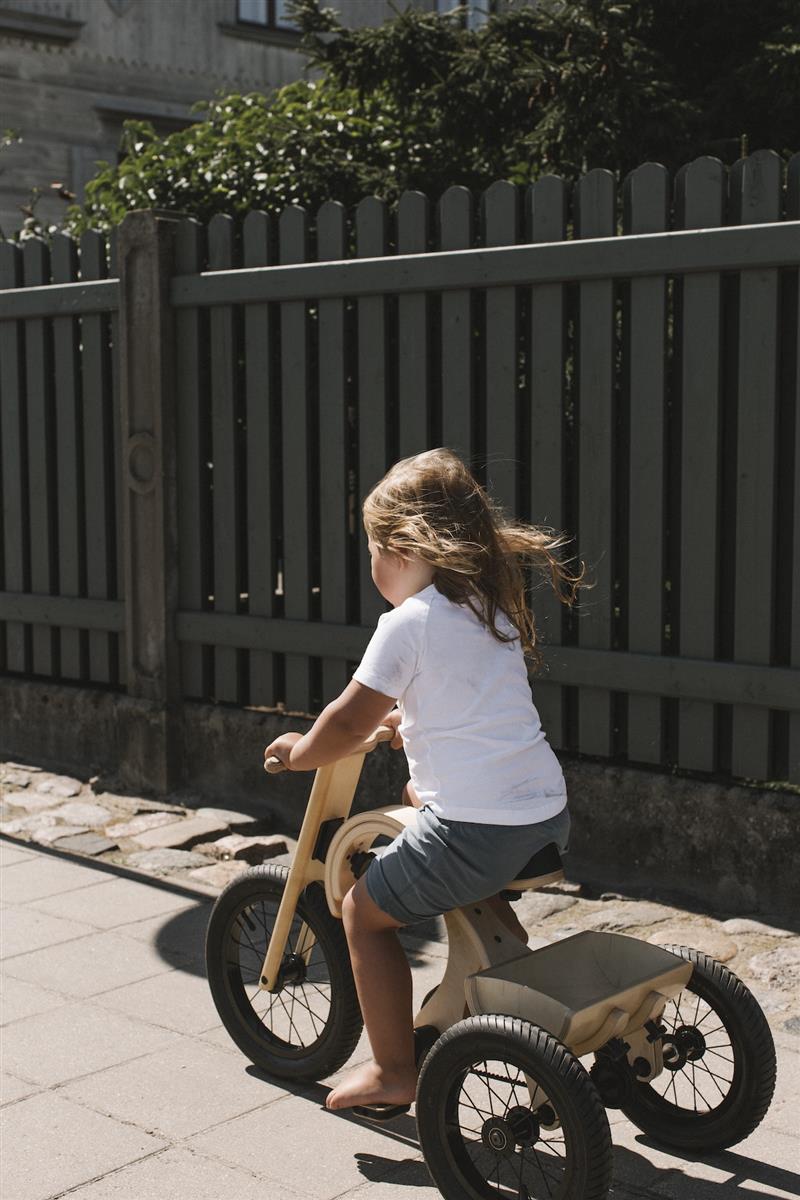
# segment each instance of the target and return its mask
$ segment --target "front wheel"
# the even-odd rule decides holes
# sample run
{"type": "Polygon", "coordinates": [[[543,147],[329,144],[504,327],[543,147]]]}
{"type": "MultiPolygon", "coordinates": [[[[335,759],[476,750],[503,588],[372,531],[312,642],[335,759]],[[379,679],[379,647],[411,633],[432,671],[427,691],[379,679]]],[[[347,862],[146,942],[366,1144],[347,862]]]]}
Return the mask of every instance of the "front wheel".
{"type": "Polygon", "coordinates": [[[424,1061],[418,1082],[416,1112],[420,1143],[432,1178],[446,1200],[510,1200],[521,1196],[529,1200],[605,1200],[611,1182],[612,1150],[608,1120],[597,1091],[581,1063],[553,1036],[527,1021],[502,1015],[482,1014],[457,1022],[439,1038],[424,1061]]]}
{"type": "Polygon", "coordinates": [[[280,987],[273,994],[258,987],[262,967],[288,876],[287,867],[264,864],[245,871],[227,886],[213,905],[206,936],[206,963],[208,980],[215,1005],[228,1034],[251,1062],[278,1078],[313,1081],[335,1073],[349,1058],[359,1040],[363,1024],[342,923],[330,914],[321,885],[313,883],[301,893],[283,953],[280,987]]]}
{"type": "Polygon", "coordinates": [[[775,1086],[776,1064],[773,1039],[763,1012],[747,987],[724,965],[696,950],[678,946],[666,946],[668,950],[695,965],[687,985],[666,1007],[660,1023],[666,1028],[663,1036],[664,1070],[651,1082],[636,1082],[621,1108],[625,1115],[655,1141],[672,1148],[702,1153],[717,1151],[740,1142],[758,1126],[769,1106],[775,1086]]]}

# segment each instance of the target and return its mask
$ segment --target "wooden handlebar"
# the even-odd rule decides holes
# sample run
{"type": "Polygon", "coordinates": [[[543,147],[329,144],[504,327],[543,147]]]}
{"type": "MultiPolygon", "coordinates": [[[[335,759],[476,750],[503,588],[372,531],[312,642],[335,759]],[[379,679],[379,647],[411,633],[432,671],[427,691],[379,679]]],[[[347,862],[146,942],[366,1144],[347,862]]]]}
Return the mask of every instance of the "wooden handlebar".
{"type": "MultiPolygon", "coordinates": [[[[360,754],[372,751],[378,743],[392,739],[395,735],[395,730],[389,726],[381,725],[350,754],[360,754]]],[[[282,761],[276,756],[271,756],[265,760],[264,768],[267,773],[274,774],[279,773],[288,769],[282,761]]]]}

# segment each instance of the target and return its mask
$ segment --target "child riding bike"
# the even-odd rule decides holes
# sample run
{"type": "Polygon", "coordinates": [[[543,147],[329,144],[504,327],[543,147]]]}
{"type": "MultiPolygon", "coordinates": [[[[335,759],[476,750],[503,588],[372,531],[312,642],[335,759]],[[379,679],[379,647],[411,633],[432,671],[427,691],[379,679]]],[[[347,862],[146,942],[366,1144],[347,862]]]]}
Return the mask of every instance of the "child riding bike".
{"type": "Polygon", "coordinates": [[[571,575],[556,553],[567,539],[546,528],[507,520],[458,455],[441,447],[398,461],[367,495],[362,507],[375,586],[394,609],[381,615],[361,662],[344,691],[325,708],[307,734],[285,733],[265,748],[264,757],[277,756],[290,770],[311,771],[353,753],[379,724],[390,724],[397,730],[391,745],[405,748],[410,777],[402,799],[419,807],[419,815],[369,867],[345,896],[342,913],[358,996],[374,1059],[352,1070],[325,1100],[328,1109],[354,1108],[362,1114],[383,1120],[407,1110],[414,1098],[417,1076],[414,1050],[411,971],[396,930],[478,900],[488,900],[506,925],[525,941],[525,933],[500,892],[537,851],[551,842],[564,850],[569,834],[566,788],[560,765],[547,741],[531,696],[526,655],[538,662],[536,626],[526,602],[526,567],[543,572],[564,604],[572,604],[584,574],[571,575]]]}

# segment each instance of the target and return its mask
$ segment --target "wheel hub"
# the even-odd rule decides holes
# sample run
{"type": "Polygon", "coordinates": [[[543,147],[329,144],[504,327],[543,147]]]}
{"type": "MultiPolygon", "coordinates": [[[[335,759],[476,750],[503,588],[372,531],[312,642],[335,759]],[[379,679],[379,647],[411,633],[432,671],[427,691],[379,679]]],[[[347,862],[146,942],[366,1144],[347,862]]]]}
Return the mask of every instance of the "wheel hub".
{"type": "Polygon", "coordinates": [[[278,981],[280,987],[302,983],[306,980],[306,965],[305,960],[302,956],[293,953],[284,955],[279,972],[278,981]]]}
{"type": "Polygon", "coordinates": [[[496,1153],[508,1157],[514,1153],[514,1138],[505,1120],[501,1118],[494,1117],[487,1120],[484,1124],[481,1132],[482,1140],[485,1146],[496,1153]]]}
{"type": "Polygon", "coordinates": [[[527,1147],[533,1145],[539,1138],[540,1130],[536,1115],[529,1109],[522,1106],[518,1106],[511,1109],[506,1115],[506,1120],[518,1146],[527,1147]]]}
{"type": "Polygon", "coordinates": [[[481,1131],[481,1137],[484,1145],[497,1154],[506,1157],[513,1157],[517,1147],[527,1147],[532,1145],[539,1139],[539,1125],[535,1115],[531,1110],[517,1105],[508,1111],[504,1118],[492,1117],[485,1122],[481,1131]]]}
{"type": "Polygon", "coordinates": [[[670,1035],[663,1038],[662,1045],[663,1060],[665,1068],[674,1072],[681,1070],[686,1066],[687,1062],[695,1062],[702,1058],[706,1050],[705,1038],[698,1028],[684,1025],[679,1027],[670,1035]]]}
{"type": "Polygon", "coordinates": [[[677,1029],[674,1036],[679,1049],[684,1054],[687,1061],[692,1062],[699,1060],[705,1054],[706,1048],[705,1038],[697,1027],[684,1025],[677,1029]]]}

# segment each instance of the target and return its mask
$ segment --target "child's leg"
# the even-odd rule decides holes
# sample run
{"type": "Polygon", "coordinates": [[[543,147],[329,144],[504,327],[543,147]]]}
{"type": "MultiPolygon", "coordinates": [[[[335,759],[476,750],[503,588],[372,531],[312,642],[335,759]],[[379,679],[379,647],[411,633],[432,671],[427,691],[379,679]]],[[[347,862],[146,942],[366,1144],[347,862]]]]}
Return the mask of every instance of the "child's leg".
{"type": "Polygon", "coordinates": [[[415,1097],[417,1073],[414,1052],[411,969],[396,932],[401,925],[377,906],[368,893],[362,877],[345,897],[342,913],[358,996],[374,1060],[354,1069],[326,1098],[326,1107],[334,1109],[371,1104],[410,1104],[415,1097]]]}

